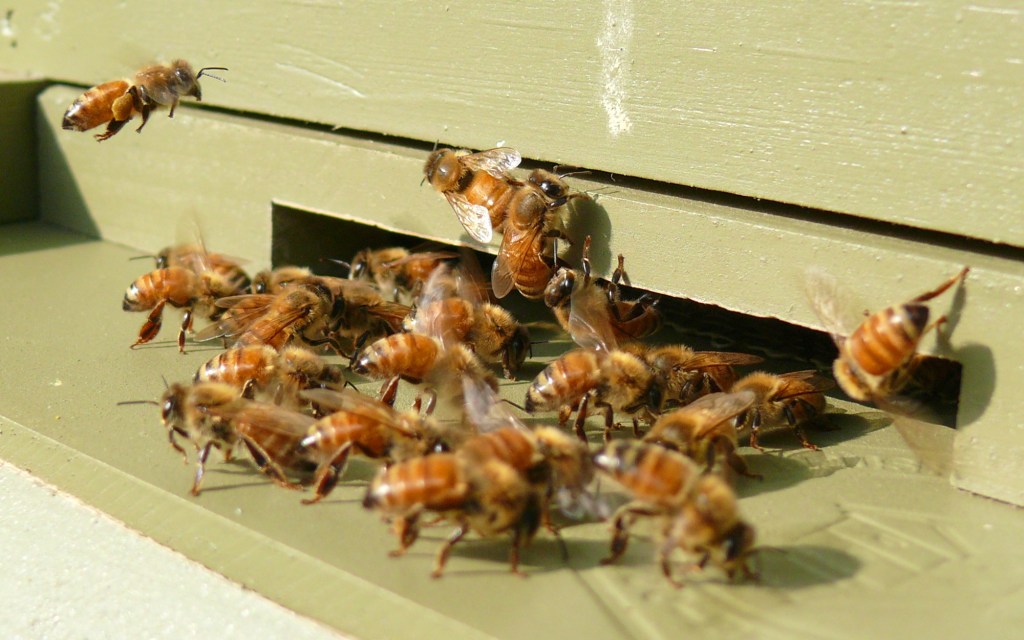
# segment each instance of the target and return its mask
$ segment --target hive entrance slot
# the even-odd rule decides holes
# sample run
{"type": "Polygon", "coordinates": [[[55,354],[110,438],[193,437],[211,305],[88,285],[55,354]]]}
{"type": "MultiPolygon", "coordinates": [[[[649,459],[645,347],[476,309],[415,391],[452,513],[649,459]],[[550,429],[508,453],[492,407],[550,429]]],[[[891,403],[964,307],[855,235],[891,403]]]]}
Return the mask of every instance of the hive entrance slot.
{"type": "MultiPolygon", "coordinates": [[[[653,343],[682,342],[698,350],[733,351],[755,354],[765,359],[762,369],[776,373],[814,369],[829,377],[837,349],[828,334],[772,318],[754,317],[686,299],[664,298],[660,304],[666,316],[667,328],[652,338],[653,343]]],[[[422,247],[428,241],[422,237],[276,203],[272,212],[272,261],[274,266],[292,264],[309,267],[319,274],[346,275],[345,268],[324,259],[350,260],[359,250],[389,246],[422,247]]],[[[943,358],[927,357],[904,392],[910,401],[907,405],[920,407],[929,420],[955,427],[961,380],[961,364],[943,358]]],[[[513,294],[501,302],[524,321],[553,321],[550,312],[542,305],[513,294]]],[[[550,343],[536,346],[537,356],[555,356],[573,345],[566,337],[555,335],[550,343]]],[[[489,273],[493,255],[477,252],[485,273],[489,273]]],[[[629,299],[637,297],[640,290],[625,286],[622,297],[629,299]]],[[[643,274],[629,273],[633,282],[643,282],[643,274]]],[[[837,388],[828,394],[837,398],[847,399],[837,388]]],[[[431,242],[434,249],[454,246],[431,242]]]]}

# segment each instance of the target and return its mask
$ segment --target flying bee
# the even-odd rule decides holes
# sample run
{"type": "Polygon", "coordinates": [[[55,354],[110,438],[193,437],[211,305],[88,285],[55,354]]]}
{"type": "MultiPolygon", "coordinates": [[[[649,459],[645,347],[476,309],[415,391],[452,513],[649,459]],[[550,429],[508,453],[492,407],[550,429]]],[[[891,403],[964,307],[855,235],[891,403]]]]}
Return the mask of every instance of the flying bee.
{"type": "Polygon", "coordinates": [[[200,273],[181,267],[169,267],[154,270],[139,277],[129,286],[123,298],[122,307],[124,311],[135,312],[150,311],[148,318],[140,329],[137,340],[131,346],[148,343],[156,337],[162,326],[162,316],[166,304],[185,310],[177,340],[179,351],[183,353],[186,333],[191,331],[194,315],[214,318],[220,315],[221,309],[215,304],[238,293],[237,285],[212,270],[200,273]]]}
{"type": "Polygon", "coordinates": [[[754,372],[743,377],[730,388],[733,393],[750,392],[756,395],[753,404],[747,411],[738,415],[734,421],[737,431],[750,433],[749,443],[752,448],[763,450],[758,441],[761,430],[787,426],[791,428],[805,448],[818,451],[817,446],[808,440],[804,427],[822,419],[826,408],[826,400],[823,392],[835,386],[832,381],[819,375],[816,371],[808,370],[775,375],[763,372],[754,372]]]}
{"type": "Polygon", "coordinates": [[[846,328],[838,294],[838,286],[833,277],[821,271],[813,270],[807,273],[807,291],[814,310],[837,344],[839,355],[835,361],[833,371],[835,379],[844,392],[856,401],[886,404],[887,399],[899,392],[909,380],[918,361],[915,357],[918,343],[928,331],[946,321],[944,315],[929,323],[930,310],[926,303],[943,293],[957,283],[965,281],[970,267],[964,267],[961,271],[932,290],[917,296],[904,303],[892,306],[870,315],[850,334],[846,328]]]}
{"type": "Polygon", "coordinates": [[[466,344],[485,362],[501,363],[506,378],[513,379],[525,360],[530,349],[529,331],[507,310],[490,302],[486,296],[486,286],[475,257],[466,253],[454,273],[445,265],[438,267],[426,284],[418,301],[415,316],[405,324],[408,330],[438,337],[443,345],[466,344]]]}
{"type": "Polygon", "coordinates": [[[265,343],[234,347],[214,357],[199,368],[194,378],[194,382],[222,382],[239,388],[243,397],[253,398],[256,391],[270,391],[276,404],[297,404],[299,390],[321,385],[335,385],[343,381],[343,371],[336,365],[330,365],[319,356],[306,348],[293,345],[283,347],[280,352],[265,343]]]}
{"type": "Polygon", "coordinates": [[[544,302],[552,310],[561,326],[578,342],[585,341],[592,331],[591,327],[596,324],[608,324],[617,343],[624,344],[640,340],[653,334],[661,327],[662,317],[656,306],[658,301],[650,294],[644,294],[636,300],[626,301],[621,299],[619,283],[624,277],[624,256],[618,255],[618,265],[610,281],[600,283],[592,279],[589,255],[591,236],[587,236],[584,243],[582,259],[582,270],[578,272],[565,267],[558,268],[544,290],[544,302]]]}
{"type": "Polygon", "coordinates": [[[224,67],[205,67],[195,72],[189,63],[183,60],[176,60],[169,64],[154,64],[141,69],[128,79],[110,81],[91,88],[77,98],[64,114],[62,126],[65,130],[85,131],[103,124],[107,124],[105,132],[94,136],[99,142],[108,139],[121,130],[125,124],[137,114],[141,116],[142,122],[136,131],[141,132],[153,110],[165,107],[169,108],[169,118],[173,116],[181,97],[192,97],[201,102],[202,94],[198,79],[204,75],[220,80],[222,79],[209,73],[210,70],[228,70],[224,67]]]}
{"type": "Polygon", "coordinates": [[[400,546],[390,554],[399,557],[417,540],[419,532],[419,519],[424,512],[433,512],[457,526],[437,553],[432,578],[441,577],[452,548],[471,530],[484,537],[491,537],[510,532],[512,536],[509,563],[513,574],[522,575],[519,569],[520,548],[531,541],[542,522],[542,497],[516,469],[496,459],[479,462],[448,453],[438,453],[415,458],[380,469],[367,491],[363,504],[367,509],[378,509],[392,519],[400,546]]]}
{"type": "Polygon", "coordinates": [[[296,338],[319,344],[323,342],[328,331],[330,317],[335,304],[335,298],[327,288],[315,283],[304,282],[283,288],[278,294],[253,294],[233,296],[219,300],[216,305],[227,310],[216,323],[205,327],[196,334],[196,339],[202,341],[218,337],[234,340],[234,346],[264,344],[279,350],[296,338]]]}
{"type": "Polygon", "coordinates": [[[460,222],[471,237],[482,243],[490,243],[494,230],[500,230],[505,223],[507,208],[515,192],[522,183],[511,178],[509,172],[520,164],[521,156],[516,149],[502,147],[473,153],[464,150],[440,149],[431,153],[424,166],[425,179],[446,198],[460,222]]]}
{"type": "Polygon", "coordinates": [[[357,253],[352,259],[349,277],[355,280],[367,280],[373,283],[381,293],[390,296],[394,302],[410,303],[419,296],[433,271],[446,261],[458,257],[457,253],[449,251],[411,251],[403,247],[393,247],[373,250],[365,249],[357,253]]]}
{"type": "Polygon", "coordinates": [[[732,419],[748,410],[755,401],[756,397],[753,391],[738,391],[734,393],[713,393],[702,397],[686,406],[662,415],[657,419],[649,432],[644,436],[643,441],[660,445],[680,452],[697,462],[706,464],[706,470],[712,471],[719,459],[724,460],[734,472],[747,477],[761,477],[751,473],[742,457],[737,452],[739,438],[732,419]]]}
{"type": "Polygon", "coordinates": [[[557,265],[557,255],[548,242],[553,238],[568,240],[560,224],[558,210],[573,199],[589,197],[581,193],[570,193],[567,185],[558,175],[542,170],[535,170],[530,174],[527,183],[516,189],[508,205],[508,214],[501,244],[492,269],[491,280],[493,293],[498,298],[504,298],[515,288],[527,299],[541,299],[557,265]]]}
{"type": "Polygon", "coordinates": [[[442,431],[429,419],[424,419],[414,412],[398,412],[388,405],[349,389],[340,392],[326,389],[312,389],[301,392],[302,397],[313,402],[319,407],[333,411],[312,425],[301,442],[307,458],[317,463],[313,481],[315,493],[313,498],[302,500],[306,504],[318,502],[328,495],[345,472],[350,455],[356,454],[368,459],[381,460],[387,464],[436,451],[446,450],[449,446],[442,431]]]}
{"type": "Polygon", "coordinates": [[[601,564],[612,564],[626,552],[630,527],[639,517],[658,517],[662,522],[658,559],[663,573],[673,586],[683,586],[672,575],[670,555],[677,547],[687,552],[701,554],[697,567],[702,568],[711,562],[722,568],[730,578],[739,570],[749,577],[754,576],[745,563],[754,545],[754,529],[739,517],[736,495],[727,482],[715,474],[702,473],[696,463],[680,453],[654,444],[631,441],[617,441],[607,445],[593,456],[595,467],[629,490],[632,499],[618,509],[612,518],[611,554],[601,564]]]}

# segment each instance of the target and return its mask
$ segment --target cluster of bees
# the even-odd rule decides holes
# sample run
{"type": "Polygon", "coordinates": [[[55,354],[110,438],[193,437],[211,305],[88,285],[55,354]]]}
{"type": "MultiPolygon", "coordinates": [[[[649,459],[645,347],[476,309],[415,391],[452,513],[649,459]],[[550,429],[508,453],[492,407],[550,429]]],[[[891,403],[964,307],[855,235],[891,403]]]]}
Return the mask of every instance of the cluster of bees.
{"type": "MultiPolygon", "coordinates": [[[[199,494],[208,453],[216,447],[228,459],[241,448],[274,483],[292,490],[313,486],[309,504],[324,499],[342,477],[352,454],[384,463],[366,491],[364,506],[381,511],[392,523],[402,554],[416,541],[424,515],[433,514],[457,527],[438,552],[433,575],[440,576],[453,546],[471,531],[483,536],[511,534],[511,571],[518,573],[519,553],[542,526],[557,535],[554,511],[605,516],[604,499],[592,490],[598,474],[622,485],[631,498],[611,515],[611,563],[625,552],[632,524],[641,517],[658,520],[658,562],[666,578],[678,587],[669,558],[677,548],[700,557],[696,566],[716,565],[728,575],[754,576],[747,562],[755,546],[754,528],[740,516],[733,480],[738,475],[755,477],[737,451],[743,437],[757,450],[761,431],[787,427],[811,450],[806,428],[823,420],[832,380],[813,370],[739,375],[734,367],[758,365],[763,359],[749,354],[694,350],[682,344],[652,345],[646,340],[663,325],[657,298],[649,294],[626,300],[619,284],[625,279],[623,258],[609,281],[593,277],[589,257],[591,237],[584,238],[581,264],[576,269],[559,259],[557,241],[572,241],[565,232],[563,212],[588,194],[573,191],[560,174],[536,169],[522,181],[512,174],[522,158],[513,148],[499,148],[475,153],[442,148],[431,153],[424,166],[425,180],[444,196],[470,236],[483,244],[503,234],[488,283],[474,255],[443,250],[367,249],[351,259],[348,277],[320,275],[305,267],[285,266],[248,278],[237,260],[208,251],[200,242],[168,248],[156,256],[156,269],[138,278],[124,295],[123,310],[149,313],[133,347],[157,336],[166,304],[185,310],[177,341],[182,352],[196,315],[211,322],[193,333],[196,341],[221,340],[229,348],[199,368],[190,384],[171,383],[159,403],[171,446],[188,459],[180,438],[199,452],[192,493],[199,494]],[[513,379],[531,353],[529,328],[497,303],[514,289],[527,299],[542,300],[578,347],[549,363],[529,384],[521,411],[553,417],[552,424],[531,427],[497,395],[497,370],[513,379]],[[418,386],[420,393],[409,411],[393,407],[401,380],[418,386]],[[603,412],[602,444],[591,445],[585,427],[589,412],[603,412]],[[352,375],[384,382],[376,398],[350,388],[352,375]],[[432,414],[439,400],[454,408],[457,420],[441,421],[432,414]],[[617,418],[630,420],[634,437],[616,436],[617,418]],[[327,351],[348,359],[348,367],[327,362],[327,351]]],[[[811,303],[840,348],[833,369],[835,380],[850,397],[887,407],[912,377],[920,361],[915,349],[922,336],[944,320],[929,321],[928,302],[966,278],[967,267],[933,290],[864,318],[855,329],[845,326],[832,278],[816,271],[807,276],[811,303]]],[[[161,94],[146,83],[162,74],[149,67],[108,107],[95,107],[107,84],[87,91],[69,110],[64,120],[95,111],[87,123],[109,122],[105,140],[133,116],[187,95],[199,98],[198,76],[180,61],[160,70],[182,81],[161,94]],[[115,106],[130,94],[131,105],[115,106]]]]}

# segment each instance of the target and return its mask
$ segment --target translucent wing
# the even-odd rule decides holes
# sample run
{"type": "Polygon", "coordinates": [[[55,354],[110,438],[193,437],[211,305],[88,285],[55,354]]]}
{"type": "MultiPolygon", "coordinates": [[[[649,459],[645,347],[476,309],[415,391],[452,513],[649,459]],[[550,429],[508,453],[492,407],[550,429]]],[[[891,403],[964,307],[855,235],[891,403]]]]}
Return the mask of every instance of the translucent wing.
{"type": "Polygon", "coordinates": [[[582,347],[605,351],[616,349],[618,346],[612,326],[607,297],[602,289],[594,284],[585,282],[585,278],[577,277],[577,286],[570,298],[570,312],[568,322],[568,331],[573,340],[582,347]]]}
{"type": "Polygon", "coordinates": [[[499,179],[507,178],[509,172],[521,163],[521,155],[516,149],[508,147],[499,147],[459,157],[460,162],[470,169],[484,171],[499,179]]]}
{"type": "Polygon", "coordinates": [[[499,299],[506,297],[514,289],[514,274],[512,265],[508,253],[505,249],[507,243],[510,236],[507,233],[502,240],[502,244],[497,257],[492,267],[491,280],[491,287],[493,295],[499,299]]]}
{"type": "Polygon", "coordinates": [[[265,315],[269,310],[276,296],[268,294],[252,294],[224,297],[216,301],[216,307],[227,309],[226,313],[216,322],[203,328],[195,333],[194,340],[201,342],[222,337],[236,337],[242,334],[257,320],[265,315]]]}
{"type": "MultiPolygon", "coordinates": [[[[411,432],[401,423],[400,414],[391,407],[376,399],[358,392],[352,389],[344,389],[340,391],[325,389],[311,389],[300,392],[301,397],[333,412],[341,411],[360,416],[371,422],[379,424],[393,429],[414,438],[417,434],[411,432]]],[[[307,447],[313,440],[307,438],[303,443],[307,447]]]]}
{"type": "Polygon", "coordinates": [[[847,293],[841,288],[837,279],[831,274],[817,267],[810,267],[806,270],[804,283],[805,291],[812,308],[826,330],[830,333],[837,344],[841,344],[850,333],[858,324],[851,316],[847,293]]]}
{"type": "Polygon", "coordinates": [[[703,396],[686,406],[677,410],[693,417],[699,422],[709,425],[716,425],[737,415],[749,408],[756,399],[756,394],[748,389],[735,393],[714,393],[703,396]]]}
{"type": "Polygon", "coordinates": [[[493,237],[493,230],[489,211],[485,206],[469,202],[463,194],[456,192],[444,192],[445,196],[460,222],[470,236],[481,243],[489,243],[493,237]]]}
{"type": "Polygon", "coordinates": [[[772,401],[777,401],[798,396],[824,392],[835,387],[835,382],[831,379],[820,374],[815,370],[806,370],[804,371],[792,372],[780,375],[783,383],[777,393],[772,396],[772,401]]]}
{"type": "Polygon", "coordinates": [[[497,394],[487,381],[476,376],[466,374],[462,379],[465,412],[471,424],[475,426],[480,433],[492,432],[504,427],[513,427],[527,431],[525,424],[511,412],[507,404],[500,399],[497,394]]]}

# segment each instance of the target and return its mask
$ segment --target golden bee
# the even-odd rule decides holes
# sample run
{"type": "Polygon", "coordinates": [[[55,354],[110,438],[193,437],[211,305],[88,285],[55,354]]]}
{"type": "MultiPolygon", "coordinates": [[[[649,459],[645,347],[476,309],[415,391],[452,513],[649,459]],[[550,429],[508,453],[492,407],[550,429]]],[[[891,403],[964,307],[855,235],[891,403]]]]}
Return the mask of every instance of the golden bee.
{"type": "Polygon", "coordinates": [[[419,518],[426,512],[432,512],[457,526],[437,553],[432,578],[441,577],[452,548],[472,530],[485,538],[510,533],[513,539],[508,562],[514,574],[523,575],[519,569],[520,549],[532,540],[542,521],[542,497],[518,471],[500,460],[492,459],[480,462],[450,453],[438,453],[414,458],[381,469],[368,488],[363,504],[367,509],[377,509],[393,520],[399,547],[390,554],[395,557],[404,554],[419,536],[419,518]]]}
{"type": "Polygon", "coordinates": [[[254,294],[277,294],[285,287],[292,283],[297,282],[308,281],[315,276],[309,268],[289,265],[259,272],[253,279],[250,290],[254,294]]]}
{"type": "Polygon", "coordinates": [[[312,389],[301,392],[302,397],[331,412],[311,425],[301,444],[307,458],[317,463],[313,481],[315,492],[313,498],[302,500],[306,504],[318,502],[328,495],[343,475],[352,454],[389,463],[445,449],[449,446],[439,428],[428,419],[423,419],[415,412],[397,412],[389,405],[349,389],[340,392],[326,389],[312,389]]]}
{"type": "Polygon", "coordinates": [[[478,242],[487,243],[491,241],[494,231],[502,228],[505,222],[508,204],[521,183],[510,177],[509,172],[520,164],[522,158],[516,149],[501,147],[473,153],[464,150],[440,149],[432,152],[424,166],[425,179],[446,198],[465,230],[478,242]]]}
{"type": "Polygon", "coordinates": [[[322,358],[306,348],[293,345],[284,347],[279,351],[265,344],[234,347],[217,355],[201,366],[195,375],[194,382],[222,382],[239,388],[243,397],[253,398],[257,392],[269,392],[276,404],[297,404],[299,390],[315,386],[334,385],[343,382],[344,374],[340,367],[329,364],[322,358]]]}
{"type": "Polygon", "coordinates": [[[756,397],[750,409],[736,417],[736,426],[739,433],[750,432],[749,444],[752,448],[763,450],[759,443],[760,431],[783,427],[791,428],[804,448],[818,450],[817,446],[809,441],[804,427],[819,421],[823,418],[826,407],[824,392],[835,386],[832,381],[819,375],[816,371],[808,370],[775,375],[763,372],[754,372],[738,380],[731,388],[733,393],[752,392],[756,397]]]}
{"type": "Polygon", "coordinates": [[[756,399],[754,391],[740,391],[733,393],[713,393],[702,397],[686,406],[662,415],[657,419],[649,432],[644,436],[643,441],[663,446],[680,452],[700,464],[705,464],[708,471],[714,470],[719,460],[724,461],[734,472],[747,477],[760,477],[750,472],[745,461],[738,453],[738,435],[732,419],[749,409],[756,399]]]}
{"type": "Polygon", "coordinates": [[[584,242],[581,272],[564,267],[558,269],[547,285],[544,292],[544,302],[552,310],[561,326],[579,343],[578,338],[584,340],[589,334],[586,325],[603,324],[609,325],[615,341],[622,344],[638,341],[651,335],[661,328],[662,318],[656,307],[657,299],[650,294],[644,294],[636,300],[626,301],[621,299],[619,284],[624,277],[624,257],[619,254],[617,267],[608,283],[592,280],[589,253],[592,236],[587,236],[584,242]]]}
{"type": "Polygon", "coordinates": [[[725,480],[715,474],[702,473],[696,463],[678,452],[653,444],[634,441],[617,441],[607,445],[593,457],[595,466],[628,490],[632,499],[617,510],[612,518],[611,555],[601,562],[608,565],[618,560],[627,550],[630,526],[640,517],[658,517],[662,523],[657,555],[662,572],[673,586],[682,587],[682,583],[674,579],[669,556],[677,548],[701,556],[696,566],[701,569],[711,562],[720,567],[731,578],[740,570],[748,577],[755,577],[745,562],[753,549],[755,536],[754,529],[739,516],[736,494],[725,480]]]}
{"type": "Polygon", "coordinates": [[[136,279],[128,288],[123,298],[122,307],[124,311],[133,312],[150,311],[148,318],[141,328],[137,339],[132,347],[149,342],[155,338],[162,326],[162,316],[166,304],[185,310],[177,341],[180,350],[183,354],[186,333],[191,330],[194,316],[199,315],[212,318],[218,317],[222,311],[216,304],[219,300],[226,299],[238,293],[237,283],[226,279],[214,271],[197,272],[181,267],[169,267],[148,272],[136,279]]]}
{"type": "Polygon", "coordinates": [[[107,125],[104,132],[94,136],[99,142],[108,139],[117,133],[136,115],[141,116],[142,122],[136,131],[141,132],[153,110],[160,108],[169,108],[169,117],[173,117],[175,109],[182,98],[191,97],[201,102],[202,94],[199,80],[203,75],[221,80],[208,72],[212,70],[228,70],[224,67],[205,67],[196,72],[189,63],[183,60],[176,60],[169,64],[155,64],[140,69],[131,78],[107,82],[91,88],[77,98],[64,114],[62,125],[64,130],[86,131],[103,124],[107,125]]]}
{"type": "Polygon", "coordinates": [[[232,296],[218,300],[217,305],[226,311],[217,322],[197,332],[196,339],[201,341],[219,337],[234,340],[235,346],[266,344],[278,351],[296,337],[317,344],[323,343],[327,338],[331,316],[335,303],[335,298],[330,290],[317,283],[303,282],[283,288],[278,294],[253,294],[232,296]]]}
{"type": "Polygon", "coordinates": [[[396,302],[409,303],[419,296],[433,271],[446,261],[458,257],[457,253],[449,251],[411,251],[403,247],[391,247],[373,250],[368,248],[357,253],[352,259],[349,278],[356,280],[367,280],[373,283],[380,292],[396,302]]]}
{"type": "Polygon", "coordinates": [[[491,274],[492,292],[498,298],[505,298],[514,288],[528,299],[541,299],[557,265],[557,253],[549,241],[554,238],[568,240],[561,226],[557,211],[573,199],[588,197],[581,193],[570,193],[568,186],[558,175],[542,170],[535,170],[530,175],[526,183],[516,189],[508,205],[504,234],[491,274]]]}
{"type": "Polygon", "coordinates": [[[921,294],[904,303],[892,306],[867,316],[851,334],[846,329],[834,279],[824,272],[812,271],[808,273],[808,292],[813,308],[833,337],[840,351],[833,370],[836,382],[850,397],[862,402],[884,403],[906,385],[913,373],[917,346],[925,333],[946,321],[944,315],[929,323],[930,310],[926,303],[966,279],[970,267],[965,268],[934,289],[921,294]]]}
{"type": "Polygon", "coordinates": [[[500,363],[506,378],[513,379],[530,351],[530,339],[527,327],[519,323],[509,311],[488,301],[484,293],[486,289],[475,257],[466,254],[454,273],[445,265],[438,267],[426,284],[418,301],[415,316],[405,324],[408,331],[439,337],[443,345],[466,344],[484,361],[500,363]]]}
{"type": "Polygon", "coordinates": [[[197,463],[191,494],[199,495],[210,450],[218,448],[226,460],[230,459],[236,446],[241,443],[248,451],[259,468],[278,484],[290,489],[301,488],[286,477],[284,469],[300,467],[301,458],[298,454],[298,443],[313,419],[300,413],[288,411],[274,405],[239,399],[237,388],[222,383],[205,382],[192,385],[171,384],[157,404],[161,407],[161,419],[167,431],[171,446],[182,455],[187,464],[187,454],[177,441],[178,436],[194,445],[197,452],[197,463]]]}
{"type": "Polygon", "coordinates": [[[250,279],[248,275],[242,268],[240,261],[225,255],[208,251],[202,242],[196,242],[169,246],[164,248],[154,256],[157,269],[172,267],[180,267],[188,269],[198,274],[209,271],[216,273],[234,286],[240,292],[250,287],[250,279]]]}
{"type": "Polygon", "coordinates": [[[684,406],[707,394],[730,390],[738,377],[733,367],[760,364],[764,360],[758,356],[742,353],[710,351],[695,351],[682,343],[650,347],[636,343],[623,345],[623,350],[636,354],[658,373],[664,386],[664,401],[666,405],[677,405],[684,406]]]}

